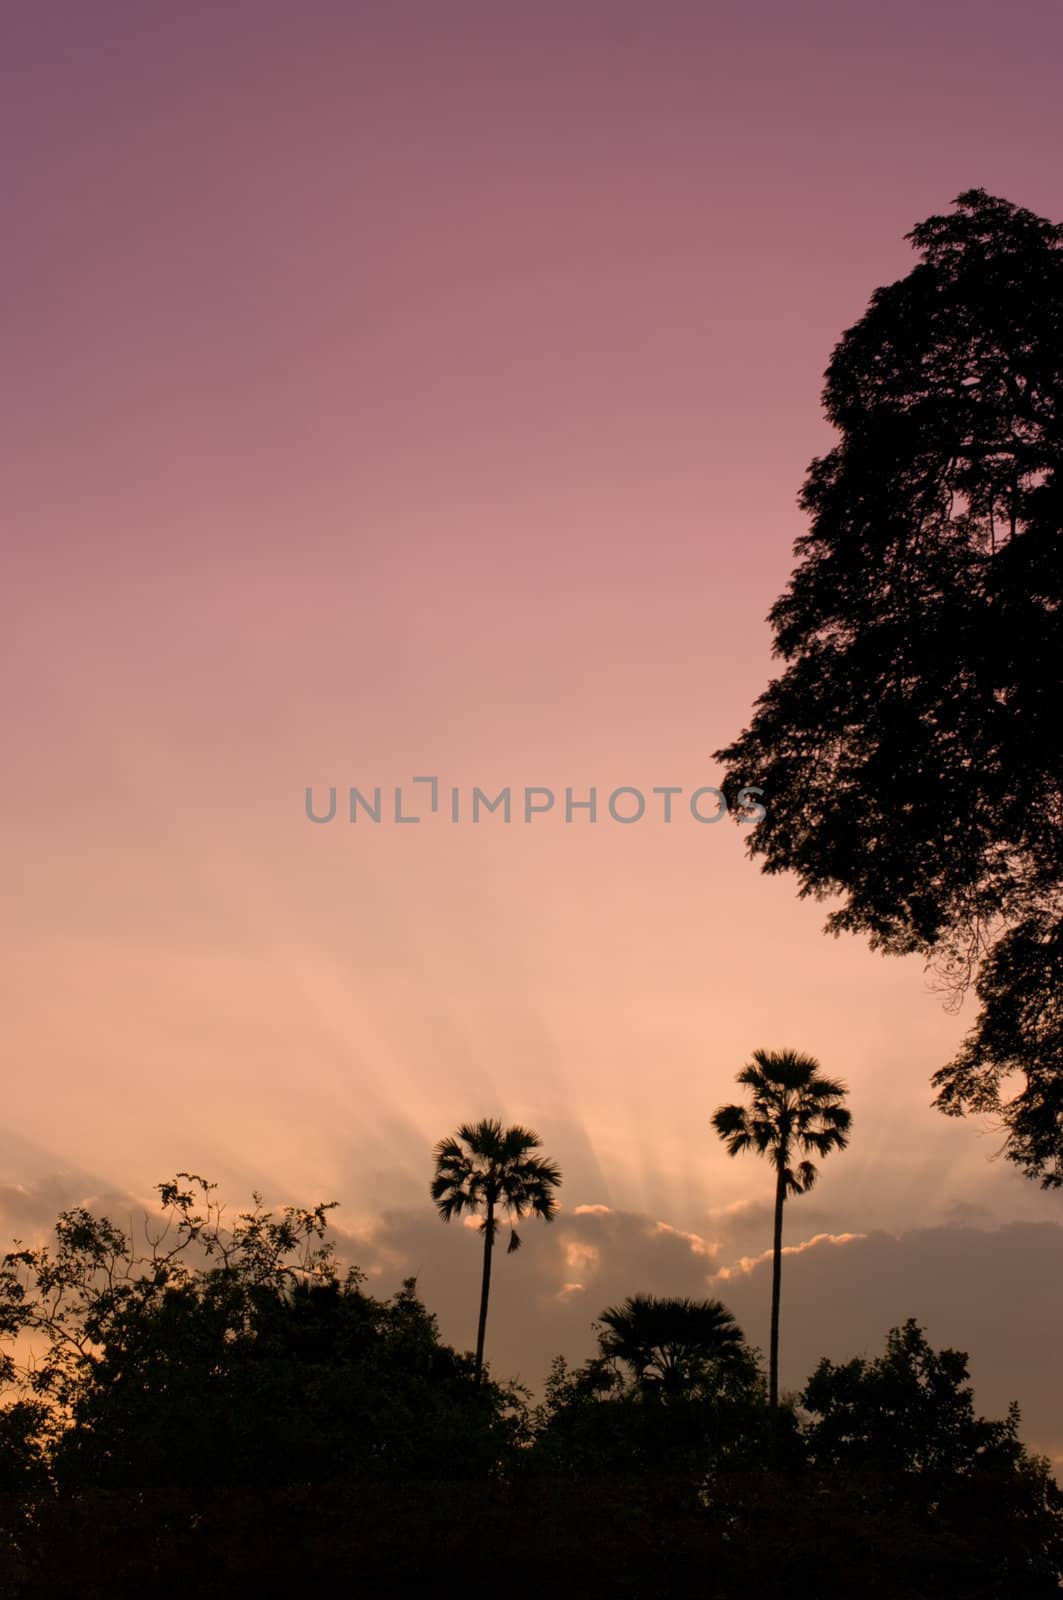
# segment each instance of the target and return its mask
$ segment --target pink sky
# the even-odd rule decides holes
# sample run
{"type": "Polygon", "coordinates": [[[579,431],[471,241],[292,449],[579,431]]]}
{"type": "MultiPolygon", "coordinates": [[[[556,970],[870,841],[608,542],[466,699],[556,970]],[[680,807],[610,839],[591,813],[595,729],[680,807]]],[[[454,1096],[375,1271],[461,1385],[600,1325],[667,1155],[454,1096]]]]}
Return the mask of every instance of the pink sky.
{"type": "MultiPolygon", "coordinates": [[[[178,1166],[208,1171],[239,1200],[256,1184],[275,1198],[339,1198],[350,1228],[428,1210],[429,1146],[463,1119],[494,1113],[536,1125],[566,1170],[565,1205],[600,1204],[714,1238],[737,1261],[770,1243],[729,1234],[721,1218],[762,1198],[765,1171],[728,1161],[707,1122],[754,1046],[807,1049],[852,1086],[854,1143],[826,1167],[813,1219],[791,1213],[787,1237],[1061,1221],[1058,1203],[991,1158],[999,1137],[929,1111],[929,1079],[970,1023],[944,1014],[918,966],[820,937],[824,912],[746,862],[737,830],[678,822],[314,827],[303,816],[304,786],[390,785],[433,772],[447,785],[651,786],[712,784],[711,752],[740,730],[771,669],[765,613],[786,582],[802,520],[794,500],[810,456],[830,445],[818,398],[830,347],[879,285],[909,270],[905,231],[973,185],[1061,218],[1060,11],[1047,5],[759,5],[226,3],[42,4],[7,15],[0,57],[4,228],[3,543],[5,1112],[2,1180],[39,1195],[148,1191],[178,1166]]],[[[1050,1446],[1063,1452],[1063,1408],[1045,1375],[1019,1395],[1029,1413],[1056,1405],[1050,1446]]],[[[919,1314],[925,1278],[914,1277],[886,1318],[919,1314]]],[[[445,1313],[448,1337],[471,1341],[472,1300],[445,1313]]],[[[763,1343],[767,1293],[749,1304],[750,1333],[763,1343]]],[[[978,1320],[946,1333],[978,1352],[978,1320]]]]}

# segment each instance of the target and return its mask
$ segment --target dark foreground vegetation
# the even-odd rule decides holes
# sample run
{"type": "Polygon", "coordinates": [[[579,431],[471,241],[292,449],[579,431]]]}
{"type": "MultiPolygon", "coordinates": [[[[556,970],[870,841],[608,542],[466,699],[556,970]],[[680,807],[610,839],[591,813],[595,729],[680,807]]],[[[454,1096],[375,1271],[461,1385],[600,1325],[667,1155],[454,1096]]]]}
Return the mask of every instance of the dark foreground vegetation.
{"type": "Polygon", "coordinates": [[[1063,1561],[1063,1499],[1044,1462],[1027,1454],[1017,1437],[1017,1413],[995,1422],[976,1417],[962,1354],[932,1349],[914,1321],[891,1332],[881,1358],[818,1367],[802,1393],[771,1413],[760,1359],[720,1303],[636,1296],[601,1313],[595,1353],[577,1369],[556,1360],[539,1405],[443,1343],[411,1280],[387,1301],[369,1295],[357,1270],[341,1271],[325,1238],[328,1208],[249,1211],[224,1227],[210,1186],[182,1177],[162,1187],[163,1222],[142,1248],[111,1224],[79,1209],[62,1215],[49,1249],[12,1251],[0,1270],[8,1404],[0,1414],[0,1596],[58,1599],[129,1596],[437,1592],[722,1597],[873,1596],[968,1599],[1057,1596],[1063,1561]]]}

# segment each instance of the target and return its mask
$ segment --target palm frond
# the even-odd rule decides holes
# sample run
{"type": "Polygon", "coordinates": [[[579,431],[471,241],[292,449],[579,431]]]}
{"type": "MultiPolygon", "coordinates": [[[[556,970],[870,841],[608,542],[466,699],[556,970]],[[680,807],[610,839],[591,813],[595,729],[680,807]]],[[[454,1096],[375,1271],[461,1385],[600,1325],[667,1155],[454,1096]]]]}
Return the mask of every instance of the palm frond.
{"type": "Polygon", "coordinates": [[[806,1193],[816,1179],[811,1163],[805,1160],[794,1173],[788,1159],[792,1148],[824,1157],[835,1149],[846,1148],[852,1115],[842,1102],[848,1090],[842,1081],[824,1076],[816,1058],[791,1050],[772,1051],[759,1049],[753,1052],[752,1060],[737,1075],[737,1082],[751,1091],[748,1104],[721,1106],[713,1116],[713,1126],[732,1156],[749,1149],[771,1155],[776,1165],[784,1171],[786,1188],[793,1193],[806,1193]]]}
{"type": "Polygon", "coordinates": [[[601,1313],[596,1329],[602,1358],[625,1364],[640,1388],[669,1395],[705,1381],[710,1371],[726,1372],[737,1359],[747,1359],[744,1337],[727,1308],[715,1300],[696,1301],[686,1297],[659,1297],[637,1294],[601,1313]]]}
{"type": "Polygon", "coordinates": [[[453,1216],[462,1214],[465,1210],[471,1208],[471,1202],[468,1196],[461,1190],[452,1190],[437,1198],[437,1209],[443,1221],[449,1222],[453,1216]]]}
{"type": "Polygon", "coordinates": [[[811,1162],[802,1161],[792,1174],[793,1192],[797,1194],[805,1194],[809,1192],[816,1182],[817,1176],[817,1169],[811,1162]]]}
{"type": "Polygon", "coordinates": [[[462,1124],[456,1135],[441,1141],[434,1149],[436,1171],[429,1190],[443,1221],[464,1212],[480,1211],[493,1217],[490,1233],[493,1241],[498,1212],[512,1223],[530,1215],[550,1222],[558,1210],[555,1192],[563,1180],[559,1166],[553,1161],[532,1153],[542,1145],[537,1133],[517,1125],[506,1129],[498,1119],[485,1119],[480,1122],[462,1124]]]}

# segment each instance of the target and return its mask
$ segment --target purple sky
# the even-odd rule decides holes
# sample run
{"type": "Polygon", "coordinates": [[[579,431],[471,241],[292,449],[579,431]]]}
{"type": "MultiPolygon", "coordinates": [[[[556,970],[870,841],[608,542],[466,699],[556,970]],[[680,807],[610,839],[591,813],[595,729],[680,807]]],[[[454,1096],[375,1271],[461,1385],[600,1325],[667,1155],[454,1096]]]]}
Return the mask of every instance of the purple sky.
{"type": "Polygon", "coordinates": [[[303,816],[304,786],[390,786],[434,772],[445,786],[572,788],[712,784],[711,752],[740,730],[771,669],[765,614],[789,576],[803,471],[831,441],[818,401],[830,349],[879,285],[910,269],[906,230],[974,185],[1060,219],[1062,12],[1054,6],[597,4],[37,3],[0,24],[5,307],[1,404],[5,755],[3,852],[6,1094],[0,1192],[14,1233],[91,1194],[141,1197],[178,1166],[207,1171],[239,1202],[256,1185],[276,1199],[335,1198],[384,1287],[415,1268],[451,1339],[472,1339],[477,1243],[435,1223],[427,1197],[431,1145],[465,1118],[495,1114],[532,1123],[564,1166],[566,1218],[500,1273],[493,1356],[538,1382],[554,1349],[589,1350],[588,1321],[611,1298],[639,1290],[729,1293],[753,1339],[766,1342],[766,1171],[727,1160],[707,1121],[755,1046],[807,1049],[852,1086],[854,1142],[790,1216],[783,1382],[798,1383],[819,1356],[879,1347],[889,1323],[922,1315],[932,1338],[970,1347],[984,1405],[1023,1402],[1026,1436],[1063,1457],[1059,1377],[1027,1356],[1041,1318],[1046,1348],[1059,1318],[1060,1205],[992,1158],[1000,1135],[932,1113],[928,1081],[971,1022],[945,1014],[919,968],[821,937],[822,911],[746,862],[737,830],[677,821],[453,825],[312,827],[303,816]],[[1001,1293],[1023,1316],[998,1327],[1001,1293]]]}

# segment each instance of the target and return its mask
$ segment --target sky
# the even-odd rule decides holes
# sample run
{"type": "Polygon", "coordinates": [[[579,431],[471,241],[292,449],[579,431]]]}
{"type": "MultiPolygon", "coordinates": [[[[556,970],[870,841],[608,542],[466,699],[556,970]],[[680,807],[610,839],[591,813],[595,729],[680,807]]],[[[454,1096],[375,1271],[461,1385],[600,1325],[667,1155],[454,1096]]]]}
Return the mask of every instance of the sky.
{"type": "Polygon", "coordinates": [[[337,1199],[343,1240],[384,1293],[413,1270],[448,1339],[474,1342],[479,1241],[436,1220],[428,1196],[432,1145],[462,1122],[492,1115],[533,1126],[564,1170],[563,1213],[497,1273],[488,1347],[496,1368],[540,1385],[552,1354],[589,1355],[596,1313],[629,1292],[718,1294],[766,1346],[770,1177],[761,1162],[729,1160],[709,1121],[755,1047],[806,1050],[850,1086],[854,1137],[787,1216],[781,1379],[796,1388],[820,1357],[872,1353],[907,1315],[970,1353],[979,1403],[992,1415],[1019,1399],[1025,1438],[1063,1462],[1063,1391],[1048,1355],[1063,1310],[1061,1205],[1001,1160],[998,1128],[933,1112],[929,1080],[971,1026],[972,1006],[950,1015],[919,963],[821,934],[826,910],[746,859],[741,827],[695,821],[688,797],[721,776],[711,754],[739,733],[773,670],[766,613],[789,579],[804,471],[833,441],[819,404],[835,340],[914,259],[904,233],[973,186],[1061,219],[1060,10],[1044,3],[763,4],[266,1],[41,3],[0,12],[0,184],[5,210],[0,408],[0,652],[6,776],[1,795],[4,1114],[0,1142],[0,1229],[26,1239],[83,1199],[132,1211],[177,1169],[207,1173],[234,1202],[337,1199]],[[346,820],[349,788],[382,792],[380,823],[346,820]],[[514,814],[470,816],[472,791],[509,788],[514,814]],[[620,787],[647,796],[639,822],[614,821],[607,800],[620,787]],[[550,789],[554,807],[524,821],[524,788],[550,789]],[[320,810],[337,787],[336,819],[308,820],[306,787],[320,810]],[[596,789],[598,813],[564,810],[596,789]]]}

